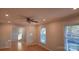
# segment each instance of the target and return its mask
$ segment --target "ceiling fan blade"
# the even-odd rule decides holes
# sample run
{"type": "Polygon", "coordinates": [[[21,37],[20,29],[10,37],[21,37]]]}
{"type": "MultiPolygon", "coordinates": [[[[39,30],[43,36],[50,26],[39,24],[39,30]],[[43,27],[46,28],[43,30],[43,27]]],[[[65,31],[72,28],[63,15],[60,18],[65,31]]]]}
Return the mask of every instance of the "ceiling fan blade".
{"type": "Polygon", "coordinates": [[[38,21],[34,21],[34,19],[32,22],[38,23],[38,21]]]}
{"type": "Polygon", "coordinates": [[[29,17],[21,15],[19,18],[21,19],[25,19],[26,21],[26,22],[30,23],[33,22],[37,23],[39,22],[35,20],[31,17],[29,17]]]}

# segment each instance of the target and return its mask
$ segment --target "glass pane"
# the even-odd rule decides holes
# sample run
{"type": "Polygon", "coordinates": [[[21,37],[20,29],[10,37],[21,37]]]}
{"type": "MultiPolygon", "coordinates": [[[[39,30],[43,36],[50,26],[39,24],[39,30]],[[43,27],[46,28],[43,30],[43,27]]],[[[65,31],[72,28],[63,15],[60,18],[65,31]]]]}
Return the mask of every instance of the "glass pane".
{"type": "Polygon", "coordinates": [[[79,51],[79,25],[74,25],[72,26],[66,26],[65,29],[65,50],[70,51],[79,51]]]}
{"type": "Polygon", "coordinates": [[[42,27],[41,30],[40,34],[41,42],[41,43],[45,44],[46,42],[46,28],[42,27]]]}

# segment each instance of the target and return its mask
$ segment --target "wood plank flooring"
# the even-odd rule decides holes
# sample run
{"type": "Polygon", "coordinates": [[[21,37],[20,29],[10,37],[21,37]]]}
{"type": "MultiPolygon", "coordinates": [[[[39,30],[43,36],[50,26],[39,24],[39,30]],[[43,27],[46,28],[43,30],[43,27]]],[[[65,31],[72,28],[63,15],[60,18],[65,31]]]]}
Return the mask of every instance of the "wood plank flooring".
{"type": "Polygon", "coordinates": [[[12,43],[11,48],[8,48],[0,49],[0,51],[48,51],[48,50],[38,45],[28,46],[25,44],[21,45],[20,42],[17,46],[17,44],[13,44],[12,43]]]}

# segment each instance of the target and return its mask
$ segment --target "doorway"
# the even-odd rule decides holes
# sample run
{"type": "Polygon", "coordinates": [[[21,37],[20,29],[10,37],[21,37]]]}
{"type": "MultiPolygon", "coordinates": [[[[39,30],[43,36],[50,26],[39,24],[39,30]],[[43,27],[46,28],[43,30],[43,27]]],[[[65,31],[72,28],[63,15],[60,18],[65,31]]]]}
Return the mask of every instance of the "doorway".
{"type": "Polygon", "coordinates": [[[12,38],[12,40],[13,46],[11,46],[18,50],[22,50],[23,49],[23,45],[25,42],[25,28],[21,26],[14,26],[12,30],[12,35],[13,33],[12,38]]]}
{"type": "Polygon", "coordinates": [[[24,32],[24,28],[20,27],[18,30],[18,50],[21,50],[22,48],[22,47],[23,41],[22,43],[24,32]]]}

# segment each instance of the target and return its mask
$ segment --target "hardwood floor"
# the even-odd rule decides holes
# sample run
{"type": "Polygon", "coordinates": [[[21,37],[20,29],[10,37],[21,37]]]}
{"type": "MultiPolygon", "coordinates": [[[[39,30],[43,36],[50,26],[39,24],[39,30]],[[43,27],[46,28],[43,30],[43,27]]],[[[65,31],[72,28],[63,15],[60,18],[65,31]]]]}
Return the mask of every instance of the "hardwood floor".
{"type": "Polygon", "coordinates": [[[38,45],[27,46],[26,44],[22,44],[19,42],[17,46],[17,44],[13,44],[12,43],[11,48],[0,49],[0,51],[48,51],[48,50],[38,45]]]}

